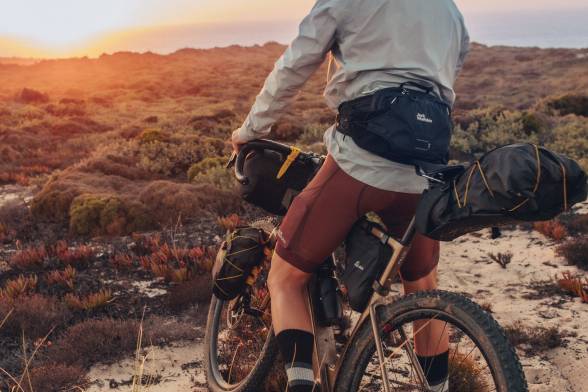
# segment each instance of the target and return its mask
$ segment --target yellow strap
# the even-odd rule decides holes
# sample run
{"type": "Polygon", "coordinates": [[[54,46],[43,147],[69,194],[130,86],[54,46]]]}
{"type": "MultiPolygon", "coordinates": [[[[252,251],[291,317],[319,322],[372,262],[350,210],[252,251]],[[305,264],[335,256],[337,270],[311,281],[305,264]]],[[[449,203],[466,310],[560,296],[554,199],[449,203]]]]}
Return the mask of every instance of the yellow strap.
{"type": "Polygon", "coordinates": [[[528,203],[530,199],[528,198],[525,199],[525,200],[517,205],[511,209],[510,208],[509,212],[513,212],[517,210],[523,206],[527,203],[528,203]]]}
{"type": "Polygon", "coordinates": [[[535,149],[537,164],[537,169],[536,184],[534,188],[533,193],[536,193],[540,184],[541,176],[541,165],[540,154],[539,149],[537,145],[533,145],[535,149]]]}
{"type": "Polygon", "coordinates": [[[295,147],[291,147],[291,151],[290,153],[281,167],[277,175],[276,179],[281,179],[286,172],[301,152],[300,148],[295,147]]]}
{"type": "Polygon", "coordinates": [[[482,179],[487,189],[493,198],[495,197],[495,196],[487,181],[486,177],[479,161],[476,162],[476,163],[482,179]]]}
{"type": "Polygon", "coordinates": [[[457,203],[459,208],[462,208],[462,205],[460,200],[460,196],[457,190],[456,186],[456,182],[454,179],[453,183],[453,187],[457,203]]]}
{"type": "Polygon", "coordinates": [[[476,168],[475,164],[470,171],[467,182],[466,181],[466,186],[463,203],[464,208],[467,204],[468,195],[471,185],[471,179],[472,181],[473,174],[476,168]]]}
{"type": "Polygon", "coordinates": [[[564,211],[568,211],[568,203],[567,184],[567,174],[565,168],[565,167],[560,161],[559,163],[562,171],[563,179],[563,191],[564,211]]]}

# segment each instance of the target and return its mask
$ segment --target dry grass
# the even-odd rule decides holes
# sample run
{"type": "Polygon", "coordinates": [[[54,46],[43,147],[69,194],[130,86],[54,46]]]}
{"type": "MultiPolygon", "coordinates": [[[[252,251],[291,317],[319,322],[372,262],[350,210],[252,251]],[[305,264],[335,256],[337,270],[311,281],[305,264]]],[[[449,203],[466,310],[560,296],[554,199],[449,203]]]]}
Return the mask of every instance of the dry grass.
{"type": "Polygon", "coordinates": [[[499,264],[502,268],[506,269],[507,265],[512,261],[513,254],[511,252],[507,252],[503,253],[500,252],[496,254],[492,253],[488,253],[489,258],[499,264]]]}
{"type": "Polygon", "coordinates": [[[482,392],[487,390],[487,386],[484,381],[483,376],[485,369],[478,364],[474,359],[470,358],[464,353],[454,351],[450,351],[449,356],[450,361],[449,362],[449,385],[451,385],[452,391],[459,392],[482,392]]]}
{"type": "Polygon", "coordinates": [[[556,280],[559,287],[565,291],[581,299],[583,303],[588,303],[588,277],[575,276],[570,272],[563,272],[561,278],[556,275],[556,280]]]}
{"type": "Polygon", "coordinates": [[[531,327],[525,326],[522,322],[518,321],[504,328],[507,336],[513,346],[521,347],[528,355],[535,355],[542,352],[562,346],[564,335],[555,327],[551,327],[547,328],[538,326],[531,327]]]}
{"type": "Polygon", "coordinates": [[[569,234],[567,229],[562,223],[557,220],[551,220],[553,221],[538,222],[534,223],[533,227],[537,231],[541,233],[547,237],[552,239],[556,241],[560,241],[566,238],[569,234]]]}

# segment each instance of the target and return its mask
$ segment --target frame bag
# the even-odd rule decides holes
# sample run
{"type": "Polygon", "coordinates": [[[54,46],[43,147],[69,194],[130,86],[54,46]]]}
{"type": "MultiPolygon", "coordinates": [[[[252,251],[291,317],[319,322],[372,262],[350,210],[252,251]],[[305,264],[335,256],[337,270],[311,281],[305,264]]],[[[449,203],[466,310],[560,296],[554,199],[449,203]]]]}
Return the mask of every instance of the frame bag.
{"type": "Polygon", "coordinates": [[[474,163],[462,174],[449,183],[435,185],[424,193],[417,209],[416,218],[416,230],[433,239],[450,241],[464,234],[485,228],[523,221],[542,221],[552,219],[575,204],[587,199],[587,179],[585,173],[577,162],[565,156],[532,144],[514,144],[501,147],[487,153],[474,163]]]}
{"type": "Polygon", "coordinates": [[[371,227],[376,226],[383,230],[385,229],[379,224],[369,221],[364,217],[354,225],[345,242],[345,270],[342,276],[342,282],[346,289],[350,305],[353,310],[360,312],[364,311],[373,293],[373,284],[382,274],[392,254],[392,249],[388,246],[382,243],[374,236],[370,233],[371,227]]]}

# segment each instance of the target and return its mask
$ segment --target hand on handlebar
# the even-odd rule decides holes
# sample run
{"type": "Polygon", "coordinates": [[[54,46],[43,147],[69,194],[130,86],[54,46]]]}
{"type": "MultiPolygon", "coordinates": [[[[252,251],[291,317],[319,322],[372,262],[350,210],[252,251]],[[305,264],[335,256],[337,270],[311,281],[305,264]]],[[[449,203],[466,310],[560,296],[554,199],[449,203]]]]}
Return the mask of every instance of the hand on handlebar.
{"type": "Polygon", "coordinates": [[[241,139],[239,133],[239,129],[233,131],[231,138],[231,142],[233,150],[233,154],[238,154],[242,147],[246,142],[241,139]]]}

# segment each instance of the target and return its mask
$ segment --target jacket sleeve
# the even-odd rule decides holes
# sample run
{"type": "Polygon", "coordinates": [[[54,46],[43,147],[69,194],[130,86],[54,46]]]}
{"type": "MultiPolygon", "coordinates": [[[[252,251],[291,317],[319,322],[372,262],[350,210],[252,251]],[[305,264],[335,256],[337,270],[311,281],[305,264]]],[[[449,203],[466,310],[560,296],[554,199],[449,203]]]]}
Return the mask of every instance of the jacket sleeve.
{"type": "Polygon", "coordinates": [[[470,50],[470,38],[469,33],[462,19],[462,32],[461,47],[457,64],[455,73],[456,79],[462,68],[465,62],[466,57],[470,50]]]}
{"type": "Polygon", "coordinates": [[[336,0],[318,0],[310,12],[299,25],[299,33],[276,63],[272,71],[267,78],[261,91],[257,97],[253,106],[242,126],[236,132],[237,141],[243,142],[264,137],[270,132],[272,127],[277,121],[290,101],[299,91],[303,85],[323,62],[327,54],[334,44],[337,25],[335,14],[337,10],[333,4],[336,0]]]}

